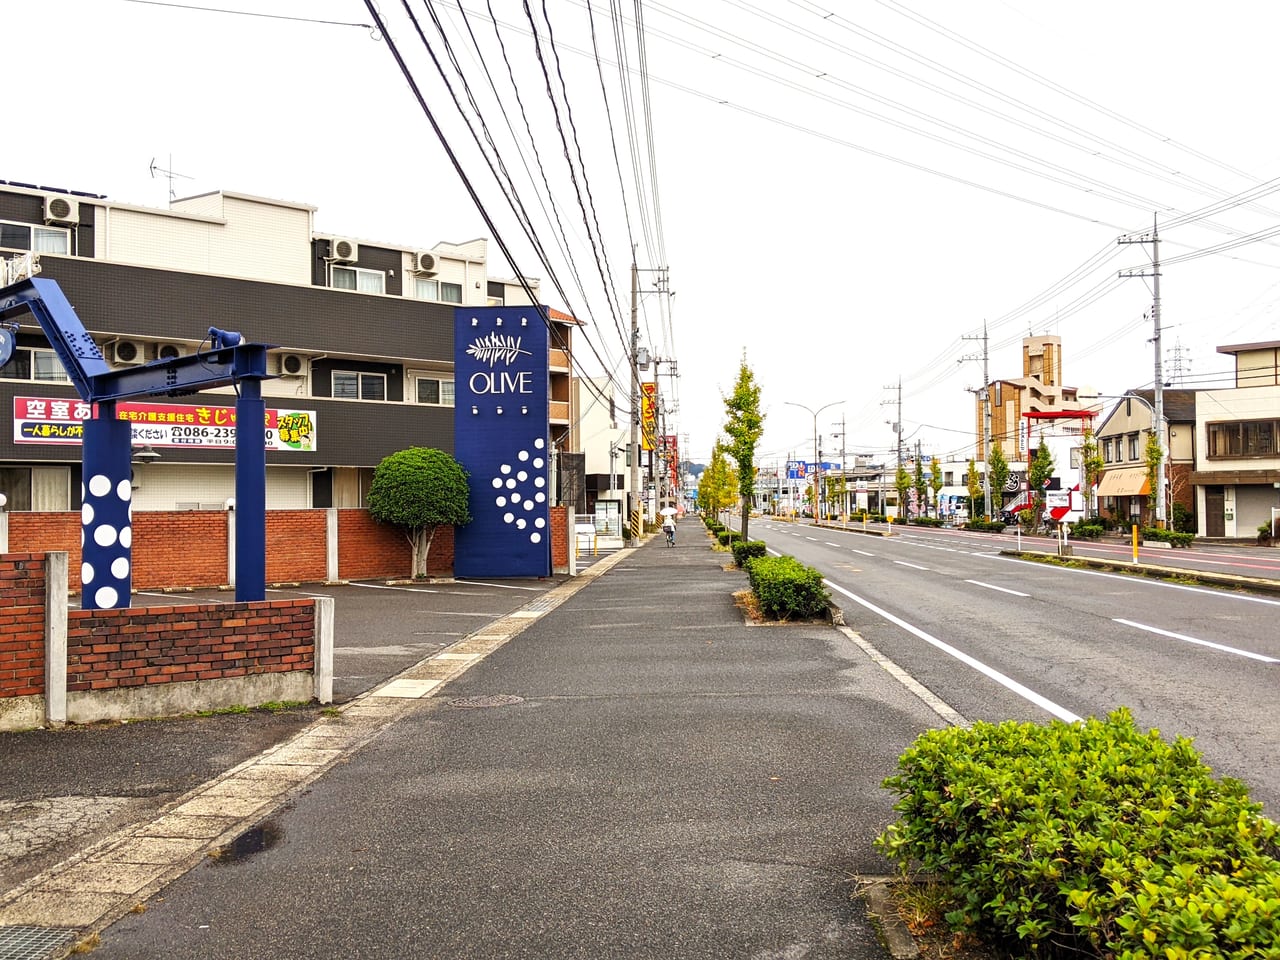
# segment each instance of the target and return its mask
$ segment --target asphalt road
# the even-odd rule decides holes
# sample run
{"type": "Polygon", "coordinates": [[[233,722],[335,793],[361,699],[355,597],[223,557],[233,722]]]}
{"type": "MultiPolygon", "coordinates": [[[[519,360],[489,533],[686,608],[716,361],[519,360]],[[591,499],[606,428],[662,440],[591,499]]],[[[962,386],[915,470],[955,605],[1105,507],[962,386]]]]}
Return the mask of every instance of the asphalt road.
{"type": "MultiPolygon", "coordinates": [[[[885,538],[757,518],[750,524],[750,536],[823,571],[851,626],[968,720],[1073,718],[1107,713],[1120,706],[1128,706],[1141,726],[1191,738],[1215,772],[1245,781],[1273,818],[1280,813],[1280,766],[1275,765],[1275,745],[1280,742],[1280,712],[1274,709],[1280,666],[1279,598],[1022,561],[998,555],[1007,545],[1001,538],[927,529],[904,531],[885,538]]],[[[1213,549],[1194,558],[1257,577],[1259,568],[1273,569],[1267,553],[1213,549]]]]}

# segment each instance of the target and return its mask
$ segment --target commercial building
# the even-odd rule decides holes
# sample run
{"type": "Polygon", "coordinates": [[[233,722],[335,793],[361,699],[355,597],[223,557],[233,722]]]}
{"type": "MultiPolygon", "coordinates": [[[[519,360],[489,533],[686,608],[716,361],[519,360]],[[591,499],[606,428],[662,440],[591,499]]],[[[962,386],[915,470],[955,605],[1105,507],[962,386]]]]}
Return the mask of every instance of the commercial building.
{"type": "MultiPolygon", "coordinates": [[[[374,469],[384,456],[411,445],[454,451],[455,307],[529,306],[539,295],[538,281],[490,277],[485,239],[412,247],[316,232],[312,205],[223,191],[173,201],[169,210],[116,203],[101,195],[0,181],[0,258],[37,253],[42,277],[56,279],[107,361],[121,367],[202,351],[210,326],[239,332],[248,340],[272,345],[263,393],[268,407],[268,508],[363,507],[374,469]]],[[[0,371],[0,408],[12,417],[12,428],[0,434],[0,487],[10,510],[61,511],[78,509],[81,483],[78,423],[88,415],[39,327],[23,325],[13,360],[0,371]]],[[[134,508],[138,510],[219,509],[234,494],[233,390],[227,389],[122,406],[135,427],[134,508]]],[[[575,414],[571,381],[574,317],[551,310],[548,434],[555,490],[582,485],[573,456],[575,414]]]]}

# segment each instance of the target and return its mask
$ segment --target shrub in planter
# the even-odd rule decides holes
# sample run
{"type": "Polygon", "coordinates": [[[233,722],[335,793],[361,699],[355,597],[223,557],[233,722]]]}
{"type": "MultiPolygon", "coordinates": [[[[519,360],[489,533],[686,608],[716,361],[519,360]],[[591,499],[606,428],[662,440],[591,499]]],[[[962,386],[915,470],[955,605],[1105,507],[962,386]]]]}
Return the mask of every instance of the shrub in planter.
{"type": "Polygon", "coordinates": [[[1194,534],[1178,532],[1170,529],[1150,528],[1143,528],[1140,532],[1141,539],[1153,541],[1168,542],[1174,547],[1190,547],[1195,538],[1194,534]]]}
{"type": "Polygon", "coordinates": [[[1070,536],[1076,539],[1087,540],[1096,540],[1100,539],[1104,532],[1104,528],[1100,525],[1086,524],[1081,523],[1072,527],[1070,531],[1070,536]]]}
{"type": "Polygon", "coordinates": [[[876,842],[896,862],[938,874],[951,890],[955,907],[946,917],[954,928],[982,932],[1017,955],[1082,955],[1127,960],[1280,957],[1280,827],[1261,816],[1261,804],[1250,801],[1244,785],[1232,779],[1215,780],[1188,739],[1164,742],[1157,731],[1141,732],[1123,708],[1103,720],[1042,725],[1010,722],[930,731],[920,736],[899,760],[899,773],[884,782],[896,794],[899,818],[876,842]]]}
{"type": "Polygon", "coordinates": [[[763,541],[749,541],[735,540],[731,546],[735,564],[740,567],[745,567],[747,560],[767,556],[767,544],[763,541]]]}
{"type": "Polygon", "coordinates": [[[819,616],[827,609],[829,594],[823,585],[821,573],[790,556],[776,557],[764,556],[748,560],[745,565],[751,588],[766,616],[782,620],[805,619],[819,616]]]}
{"type": "Polygon", "coordinates": [[[976,519],[967,521],[965,528],[968,530],[984,532],[1002,532],[1007,525],[1001,521],[985,521],[976,519]]]}
{"type": "Polygon", "coordinates": [[[716,534],[718,542],[722,546],[727,546],[736,541],[741,540],[741,533],[737,531],[727,530],[723,529],[716,534]]]}

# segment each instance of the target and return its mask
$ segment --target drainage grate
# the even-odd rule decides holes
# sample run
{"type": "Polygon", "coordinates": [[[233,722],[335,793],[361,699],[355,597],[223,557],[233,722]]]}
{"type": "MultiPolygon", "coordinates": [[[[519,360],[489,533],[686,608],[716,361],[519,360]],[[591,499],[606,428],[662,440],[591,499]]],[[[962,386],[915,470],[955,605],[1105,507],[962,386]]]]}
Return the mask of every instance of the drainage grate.
{"type": "Polygon", "coordinates": [[[55,949],[65,946],[74,940],[77,931],[73,929],[18,925],[16,926],[0,926],[0,960],[45,960],[55,949]]]}
{"type": "Polygon", "coordinates": [[[450,701],[450,706],[461,708],[473,708],[496,707],[518,704],[524,702],[524,698],[513,695],[491,695],[470,697],[454,699],[450,701]]]}

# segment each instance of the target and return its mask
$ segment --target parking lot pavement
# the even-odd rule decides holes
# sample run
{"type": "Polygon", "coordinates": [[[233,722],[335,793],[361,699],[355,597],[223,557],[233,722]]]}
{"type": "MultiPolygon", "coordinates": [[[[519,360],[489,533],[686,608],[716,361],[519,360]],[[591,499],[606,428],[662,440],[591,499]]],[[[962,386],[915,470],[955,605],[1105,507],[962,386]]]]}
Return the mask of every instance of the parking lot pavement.
{"type": "MultiPolygon", "coordinates": [[[[362,581],[331,585],[310,584],[267,589],[267,600],[301,597],[333,597],[335,604],[334,700],[339,703],[352,699],[446,646],[515,611],[568,578],[561,576],[535,580],[465,580],[434,582],[362,581]]],[[[227,603],[235,601],[232,592],[216,590],[199,590],[190,592],[138,591],[132,600],[135,606],[204,602],[227,603]]]]}
{"type": "MultiPolygon", "coordinates": [[[[220,712],[213,715],[124,723],[109,723],[0,734],[0,875],[0,894],[129,823],[145,821],[197,785],[294,736],[322,714],[315,704],[273,713],[220,712]]],[[[453,581],[434,583],[355,582],[338,585],[309,584],[268,589],[267,599],[323,596],[335,598],[334,702],[345,703],[446,647],[535,601],[567,578],[557,577],[538,580],[453,581]]],[[[133,595],[133,606],[235,602],[231,591],[213,589],[190,591],[139,591],[133,595]]]]}

